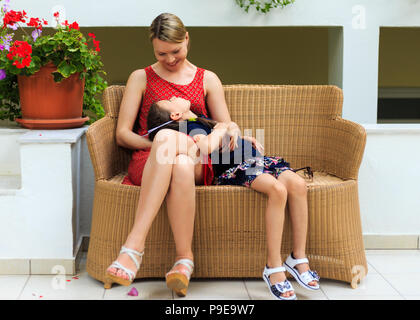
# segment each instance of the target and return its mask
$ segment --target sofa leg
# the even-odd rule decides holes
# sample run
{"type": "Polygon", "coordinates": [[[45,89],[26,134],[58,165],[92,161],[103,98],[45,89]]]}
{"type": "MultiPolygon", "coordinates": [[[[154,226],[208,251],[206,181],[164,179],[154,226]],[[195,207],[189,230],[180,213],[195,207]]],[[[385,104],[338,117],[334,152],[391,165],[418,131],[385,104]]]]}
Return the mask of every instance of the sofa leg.
{"type": "Polygon", "coordinates": [[[104,285],[104,289],[111,289],[113,282],[108,280],[105,280],[104,285]]]}
{"type": "Polygon", "coordinates": [[[359,283],[366,277],[367,271],[366,267],[362,265],[357,265],[352,268],[352,274],[354,275],[351,282],[351,286],[353,289],[357,289],[359,283]]]}

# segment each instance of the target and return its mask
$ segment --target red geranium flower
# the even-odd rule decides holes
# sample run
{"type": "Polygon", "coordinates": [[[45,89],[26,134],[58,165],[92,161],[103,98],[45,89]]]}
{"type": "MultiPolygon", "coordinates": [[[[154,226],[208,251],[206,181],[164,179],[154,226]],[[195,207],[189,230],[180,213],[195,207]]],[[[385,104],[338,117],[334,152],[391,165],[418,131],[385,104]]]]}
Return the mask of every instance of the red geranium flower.
{"type": "Polygon", "coordinates": [[[10,60],[17,58],[13,63],[16,67],[21,69],[22,68],[27,67],[29,66],[31,62],[32,46],[30,45],[25,41],[15,41],[13,45],[10,48],[9,55],[8,53],[7,58],[10,60]],[[19,59],[22,58],[22,60],[19,59]]]}
{"type": "Polygon", "coordinates": [[[69,25],[69,29],[73,29],[80,30],[79,26],[77,22],[73,22],[73,23],[69,25]]]}
{"type": "Polygon", "coordinates": [[[27,15],[25,11],[19,12],[21,11],[17,11],[11,10],[7,12],[6,12],[4,17],[3,20],[3,30],[8,25],[12,26],[16,23],[21,22],[25,23],[25,19],[23,18],[27,18],[27,15]]]}
{"type": "Polygon", "coordinates": [[[27,23],[27,26],[34,27],[38,30],[42,30],[42,26],[41,22],[39,18],[32,18],[31,17],[30,22],[27,23]]]}
{"type": "Polygon", "coordinates": [[[93,42],[95,46],[95,49],[98,53],[100,50],[99,45],[100,43],[101,42],[94,39],[93,42]]]}

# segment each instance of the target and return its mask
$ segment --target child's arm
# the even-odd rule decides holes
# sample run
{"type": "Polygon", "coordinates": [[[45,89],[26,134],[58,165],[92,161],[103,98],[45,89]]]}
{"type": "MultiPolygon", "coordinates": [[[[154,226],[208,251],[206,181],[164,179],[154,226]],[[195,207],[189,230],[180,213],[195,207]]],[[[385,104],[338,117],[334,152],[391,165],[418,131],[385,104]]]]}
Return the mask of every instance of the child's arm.
{"type": "Polygon", "coordinates": [[[215,150],[219,148],[223,137],[227,132],[229,124],[225,123],[218,123],[213,129],[213,131],[208,135],[199,134],[194,136],[194,140],[201,153],[205,155],[211,154],[215,150]]]}

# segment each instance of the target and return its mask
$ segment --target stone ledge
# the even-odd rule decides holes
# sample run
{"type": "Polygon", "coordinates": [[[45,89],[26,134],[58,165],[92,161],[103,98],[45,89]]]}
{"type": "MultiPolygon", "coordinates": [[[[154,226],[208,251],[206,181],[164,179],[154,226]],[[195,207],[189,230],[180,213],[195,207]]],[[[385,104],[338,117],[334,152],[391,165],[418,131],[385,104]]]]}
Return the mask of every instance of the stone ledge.
{"type": "Polygon", "coordinates": [[[368,135],[369,134],[408,134],[406,133],[413,134],[420,134],[420,124],[414,123],[408,123],[404,124],[396,123],[391,123],[387,124],[382,123],[378,124],[361,124],[365,129],[368,135]]]}
{"type": "Polygon", "coordinates": [[[84,126],[80,128],[71,129],[53,130],[30,130],[29,132],[25,133],[19,138],[18,137],[18,142],[22,144],[26,144],[37,143],[35,144],[44,143],[76,143],[82,136],[87,130],[89,126],[84,126]]]}

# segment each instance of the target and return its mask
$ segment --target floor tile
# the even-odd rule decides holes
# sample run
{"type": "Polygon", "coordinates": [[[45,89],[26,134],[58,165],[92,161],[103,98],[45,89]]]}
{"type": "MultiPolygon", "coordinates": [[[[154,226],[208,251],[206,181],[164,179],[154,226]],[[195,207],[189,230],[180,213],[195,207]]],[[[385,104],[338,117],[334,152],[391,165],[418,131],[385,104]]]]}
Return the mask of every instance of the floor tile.
{"type": "Polygon", "coordinates": [[[31,275],[20,297],[21,300],[31,300],[35,299],[54,300],[71,300],[75,299],[80,300],[94,300],[103,299],[104,293],[103,283],[98,281],[89,276],[85,270],[75,277],[74,276],[54,275],[31,275]]]}
{"type": "Polygon", "coordinates": [[[191,279],[189,286],[187,296],[182,298],[179,297],[174,294],[174,299],[197,300],[248,300],[250,299],[243,280],[217,280],[219,279],[211,280],[199,280],[191,279]]]}
{"type": "Polygon", "coordinates": [[[399,292],[394,289],[380,274],[372,274],[368,273],[368,274],[361,282],[355,290],[351,288],[350,284],[344,282],[326,279],[323,280],[321,284],[323,291],[329,299],[333,300],[340,297],[344,296],[360,298],[371,296],[400,296],[399,292]]]}
{"type": "MultiPolygon", "coordinates": [[[[180,298],[167,288],[164,280],[137,280],[129,287],[115,285],[109,290],[103,289],[103,283],[94,279],[87,274],[85,264],[85,258],[81,260],[78,279],[71,276],[57,275],[8,275],[0,276],[0,299],[121,299],[133,300],[150,299],[221,300],[233,300],[237,299],[246,300],[269,300],[273,299],[263,281],[259,279],[230,279],[226,280],[212,279],[191,279],[187,297],[180,298]],[[138,296],[134,297],[127,295],[132,287],[137,288],[138,296]]],[[[299,300],[322,300],[326,299],[339,300],[351,300],[355,299],[368,300],[394,300],[399,299],[420,300],[420,290],[415,285],[420,282],[420,250],[366,250],[369,269],[368,275],[356,289],[352,289],[348,283],[326,279],[321,279],[321,290],[312,292],[300,287],[294,280],[290,280],[299,300]]]]}
{"type": "Polygon", "coordinates": [[[149,300],[147,299],[156,300],[173,300],[173,295],[171,290],[167,288],[165,280],[136,280],[129,286],[121,286],[117,284],[113,284],[112,288],[105,291],[104,299],[119,300],[149,300]],[[131,288],[136,288],[139,296],[131,296],[127,294],[133,289],[131,288]]]}
{"type": "Polygon", "coordinates": [[[366,271],[370,274],[378,274],[377,270],[375,269],[373,265],[372,265],[368,262],[367,261],[368,267],[368,271],[366,271]]]}
{"type": "Polygon", "coordinates": [[[397,255],[406,256],[410,256],[414,254],[420,254],[420,250],[416,249],[404,249],[400,250],[394,249],[367,249],[366,251],[365,249],[366,256],[375,255],[387,255],[392,256],[397,255]]]}
{"type": "Polygon", "coordinates": [[[29,275],[0,275],[0,300],[13,300],[17,299],[23,290],[25,285],[28,281],[29,275]]]}
{"type": "Polygon", "coordinates": [[[344,295],[343,296],[337,295],[339,296],[335,296],[334,299],[330,299],[333,300],[405,300],[404,297],[397,295],[389,295],[391,296],[383,295],[362,295],[358,296],[344,295]]]}
{"type": "MultiPolygon", "coordinates": [[[[412,273],[418,273],[420,269],[420,253],[415,250],[399,250],[393,253],[387,252],[381,253],[367,254],[367,260],[369,265],[373,266],[376,271],[381,274],[389,274],[412,273]]],[[[393,251],[392,249],[387,251],[393,251]]]]}
{"type": "Polygon", "coordinates": [[[383,275],[386,279],[400,294],[404,296],[411,295],[416,296],[420,296],[420,273],[418,269],[418,273],[395,274],[389,274],[383,275]]]}
{"type": "MultiPolygon", "coordinates": [[[[252,300],[276,300],[270,293],[268,288],[266,284],[263,280],[245,280],[245,285],[248,291],[249,295],[252,300]]],[[[310,291],[303,288],[295,281],[291,280],[291,283],[295,291],[298,300],[328,300],[327,296],[324,294],[322,290],[316,291],[310,291]]]]}

